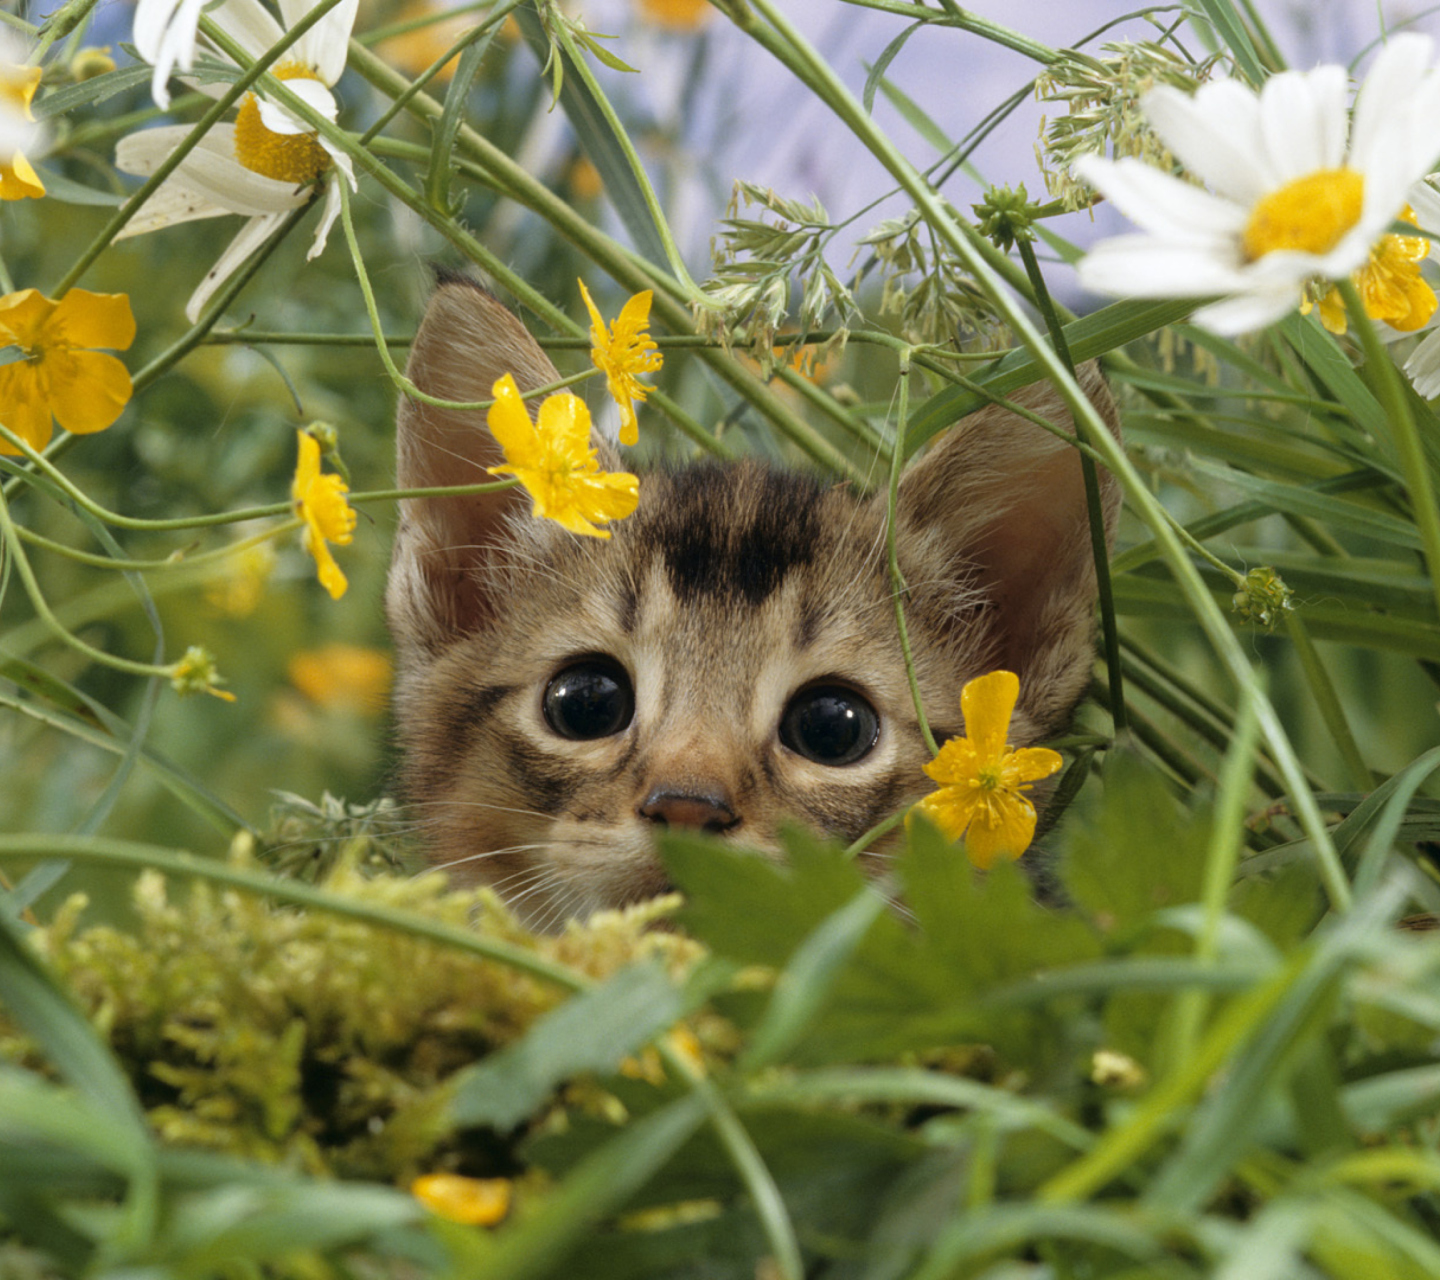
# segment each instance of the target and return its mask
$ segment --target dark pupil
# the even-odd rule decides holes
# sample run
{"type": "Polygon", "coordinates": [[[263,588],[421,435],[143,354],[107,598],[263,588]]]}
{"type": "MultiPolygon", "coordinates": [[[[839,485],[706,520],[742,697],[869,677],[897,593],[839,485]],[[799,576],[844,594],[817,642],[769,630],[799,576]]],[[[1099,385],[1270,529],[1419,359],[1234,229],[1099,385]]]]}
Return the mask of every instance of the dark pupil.
{"type": "Polygon", "coordinates": [[[781,741],[790,749],[817,763],[837,766],[851,763],[867,754],[878,736],[878,717],[868,702],[853,691],[838,687],[824,687],[803,692],[792,701],[785,714],[781,727],[781,741]]]}
{"type": "Polygon", "coordinates": [[[615,663],[588,661],[573,665],[557,674],[546,688],[543,703],[545,718],[552,729],[563,737],[580,740],[600,738],[618,733],[628,726],[633,715],[634,698],[628,675],[615,663]]]}

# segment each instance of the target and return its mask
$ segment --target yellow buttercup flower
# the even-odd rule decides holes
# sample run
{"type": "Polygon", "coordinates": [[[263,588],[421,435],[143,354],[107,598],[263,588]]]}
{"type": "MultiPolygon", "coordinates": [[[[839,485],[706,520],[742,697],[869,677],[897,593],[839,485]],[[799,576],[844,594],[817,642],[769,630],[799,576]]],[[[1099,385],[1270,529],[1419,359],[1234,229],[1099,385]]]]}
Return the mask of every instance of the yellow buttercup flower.
{"type": "Polygon", "coordinates": [[[657,26],[677,31],[693,31],[701,27],[711,17],[711,6],[708,0],[639,0],[638,6],[642,16],[657,26]]]}
{"type": "Polygon", "coordinates": [[[305,547],[316,561],[319,581],[334,599],[341,598],[349,583],[329,550],[328,542],[343,546],[351,543],[357,516],[344,497],[349,488],[339,476],[320,472],[321,447],[313,436],[303,430],[299,432],[299,458],[292,488],[296,512],[305,522],[305,547]]]}
{"type": "Polygon", "coordinates": [[[479,1179],[448,1173],[434,1173],[421,1176],[411,1184],[411,1194],[435,1214],[448,1220],[468,1225],[492,1226],[499,1223],[508,1213],[511,1200],[511,1183],[505,1178],[479,1179]]]}
{"type": "Polygon", "coordinates": [[[505,453],[506,464],[489,468],[488,473],[516,475],[533,499],[535,516],[552,519],[574,534],[608,538],[610,532],[595,526],[633,513],[638,501],[638,478],[630,473],[600,472],[595,451],[590,445],[591,416],[582,399],[564,392],[547,397],[540,406],[537,422],[532,422],[513,376],[508,373],[493,385],[494,404],[487,413],[488,426],[505,453]]]}
{"type": "MultiPolygon", "coordinates": [[[[1430,254],[1431,242],[1426,236],[1384,235],[1372,248],[1368,261],[1352,275],[1367,314],[1402,333],[1412,332],[1424,326],[1437,310],[1437,294],[1420,274],[1420,265],[1430,254]]],[[[1325,291],[1316,304],[1323,326],[1332,333],[1343,334],[1347,331],[1347,315],[1339,290],[1332,287],[1325,291]]],[[[1407,204],[1396,219],[1419,227],[1414,209],[1407,204]]],[[[1307,315],[1312,304],[1308,296],[1300,308],[1307,315]]]]}
{"type": "Polygon", "coordinates": [[[650,388],[639,381],[636,375],[656,371],[661,367],[663,358],[647,331],[653,292],[646,290],[629,298],[609,332],[584,283],[580,281],[580,289],[591,318],[592,360],[597,368],[606,375],[608,387],[619,408],[621,417],[620,442],[632,446],[638,441],[638,423],[632,402],[646,400],[650,388]]]}
{"type": "Polygon", "coordinates": [[[1019,690],[1019,679],[1013,672],[999,670],[967,682],[962,690],[961,703],[968,737],[949,739],[924,770],[941,787],[916,805],[951,839],[964,838],[971,863],[985,870],[999,857],[1019,858],[1033,840],[1037,817],[1033,804],[1023,795],[1034,781],[1050,776],[1062,766],[1060,754],[1046,748],[1011,749],[1007,744],[1009,725],[1019,690]]]}
{"type": "MultiPolygon", "coordinates": [[[[0,421],[37,450],[43,449],[52,437],[53,419],[73,434],[89,434],[113,425],[132,395],[132,381],[120,359],[93,348],[128,349],[137,331],[127,295],[99,294],[72,288],[57,302],[30,288],[0,297],[0,348],[19,347],[20,357],[0,366],[0,421]]],[[[0,439],[0,453],[15,454],[20,451],[0,439]]]]}
{"type": "Polygon", "coordinates": [[[38,137],[40,131],[33,124],[31,102],[43,76],[41,67],[20,65],[0,60],[0,144],[0,178],[0,200],[15,200],[45,196],[45,187],[26,157],[23,148],[38,137]]]}
{"type": "Polygon", "coordinates": [[[311,702],[323,708],[369,714],[381,714],[392,683],[393,670],[389,655],[376,649],[333,641],[319,648],[295,653],[287,662],[287,673],[293,685],[311,702]]]}

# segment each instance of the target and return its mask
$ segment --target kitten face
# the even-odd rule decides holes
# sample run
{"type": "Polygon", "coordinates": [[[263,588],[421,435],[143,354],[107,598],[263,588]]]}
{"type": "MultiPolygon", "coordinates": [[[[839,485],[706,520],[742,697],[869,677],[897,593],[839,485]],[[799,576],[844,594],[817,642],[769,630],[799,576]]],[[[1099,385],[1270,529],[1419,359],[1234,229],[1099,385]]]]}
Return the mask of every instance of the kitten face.
{"type": "MultiPolygon", "coordinates": [[[[920,768],[929,757],[920,734],[896,630],[886,554],[884,501],[746,462],[643,476],[640,507],[605,540],[576,537],[531,515],[523,494],[409,502],[403,511],[387,604],[400,655],[396,728],[404,754],[401,778],[433,863],[493,885],[534,928],[557,928],[565,918],[655,895],[666,887],[652,841],[663,825],[698,826],[750,848],[777,852],[782,823],[797,821],[849,842],[932,787],[920,768]]],[[[1024,694],[1011,730],[1017,745],[1035,740],[1061,722],[1089,679],[1090,585],[1078,464],[1071,450],[1033,427],[1019,477],[1001,468],[995,440],[969,448],[968,485],[929,460],[903,484],[898,550],[910,594],[906,611],[921,694],[936,738],[962,731],[958,696],[964,681],[1002,664],[1020,671],[1024,694]],[[1053,487],[1048,471],[1074,475],[1074,486],[1053,487]]],[[[513,318],[477,286],[457,280],[438,291],[411,357],[410,376],[435,395],[460,400],[487,397],[497,358],[527,387],[556,376],[513,318]]],[[[400,417],[401,484],[408,486],[466,481],[496,459],[479,417],[406,405],[400,417]]]]}

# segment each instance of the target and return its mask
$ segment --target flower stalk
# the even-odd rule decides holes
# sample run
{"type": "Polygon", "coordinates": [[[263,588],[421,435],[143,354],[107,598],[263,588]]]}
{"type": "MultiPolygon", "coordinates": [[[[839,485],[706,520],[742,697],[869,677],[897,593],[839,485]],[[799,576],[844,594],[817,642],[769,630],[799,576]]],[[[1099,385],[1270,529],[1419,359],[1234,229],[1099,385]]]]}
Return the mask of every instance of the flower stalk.
{"type": "MultiPolygon", "coordinates": [[[[1083,451],[1079,456],[1084,485],[1102,628],[1102,641],[1106,660],[1111,702],[1110,709],[1115,736],[1124,733],[1128,723],[1125,706],[1123,677],[1104,516],[1095,461],[1083,451]]],[[[1063,328],[1038,263],[1030,235],[1015,236],[1016,246],[1030,283],[1037,308],[1044,321],[1057,355],[1073,378],[1075,369],[1063,328]]]]}
{"type": "Polygon", "coordinates": [[[1354,282],[1348,278],[1335,282],[1359,338],[1375,393],[1385,412],[1408,493],[1413,517],[1422,543],[1423,555],[1436,606],[1436,615],[1440,619],[1440,511],[1428,462],[1401,378],[1378,335],[1354,282]]]}
{"type": "Polygon", "coordinates": [[[1291,791],[1299,822],[1313,845],[1326,891],[1337,911],[1349,909],[1353,896],[1348,879],[1292,745],[1245,652],[1172,529],[1170,520],[1047,340],[1030,321],[962,231],[939,196],[874,123],[827,63],[769,0],[750,0],[751,17],[743,23],[748,33],[810,85],[905,189],[937,232],[966,263],[977,283],[991,296],[997,310],[1067,404],[1078,428],[1114,472],[1137,515],[1150,527],[1192,611],[1244,697],[1254,700],[1263,734],[1291,791]],[[762,15],[769,30],[753,15],[762,15]]]}

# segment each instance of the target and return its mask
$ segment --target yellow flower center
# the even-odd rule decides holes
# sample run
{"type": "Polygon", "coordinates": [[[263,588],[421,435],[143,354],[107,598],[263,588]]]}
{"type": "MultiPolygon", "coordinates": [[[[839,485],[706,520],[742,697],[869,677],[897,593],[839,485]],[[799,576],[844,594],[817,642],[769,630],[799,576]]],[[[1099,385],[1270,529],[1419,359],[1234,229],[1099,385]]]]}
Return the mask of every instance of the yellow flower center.
{"type": "MultiPolygon", "coordinates": [[[[235,146],[237,160],[248,169],[278,181],[299,185],[315,181],[329,166],[332,159],[312,134],[285,134],[273,132],[263,123],[257,98],[253,93],[245,96],[235,123],[235,146]]],[[[310,68],[300,63],[285,62],[271,70],[278,79],[318,79],[310,68]]]]}
{"type": "Polygon", "coordinates": [[[1252,261],[1277,250],[1301,251],[1316,254],[1328,252],[1359,220],[1363,207],[1364,181],[1361,174],[1346,167],[1317,171],[1283,185],[1260,200],[1254,208],[1244,232],[1243,243],[1247,259],[1252,261]]]}
{"type": "Polygon", "coordinates": [[[1003,789],[1004,786],[999,761],[986,764],[982,764],[977,767],[976,776],[976,782],[981,790],[990,793],[1003,789]]]}

